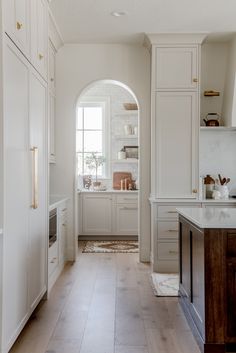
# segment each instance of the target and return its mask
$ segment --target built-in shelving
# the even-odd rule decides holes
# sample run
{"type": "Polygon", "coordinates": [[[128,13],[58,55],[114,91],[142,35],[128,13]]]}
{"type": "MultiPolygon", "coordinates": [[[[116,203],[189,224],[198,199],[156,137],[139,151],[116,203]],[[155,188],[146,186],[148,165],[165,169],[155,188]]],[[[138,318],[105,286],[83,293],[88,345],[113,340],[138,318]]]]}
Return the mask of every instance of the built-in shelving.
{"type": "Polygon", "coordinates": [[[211,127],[201,126],[200,129],[200,131],[215,131],[213,132],[219,131],[223,131],[227,132],[228,130],[228,132],[232,131],[236,131],[236,127],[224,127],[226,126],[211,127]]]}
{"type": "Polygon", "coordinates": [[[125,163],[130,164],[134,164],[138,163],[139,160],[134,158],[128,158],[124,159],[120,159],[114,160],[111,162],[121,164],[125,163]]]}
{"type": "Polygon", "coordinates": [[[124,140],[131,139],[138,139],[138,135],[115,135],[115,138],[118,139],[124,140]]]}
{"type": "Polygon", "coordinates": [[[123,112],[115,114],[114,113],[114,117],[119,117],[123,118],[133,116],[138,116],[138,111],[125,111],[127,112],[123,112]]]}

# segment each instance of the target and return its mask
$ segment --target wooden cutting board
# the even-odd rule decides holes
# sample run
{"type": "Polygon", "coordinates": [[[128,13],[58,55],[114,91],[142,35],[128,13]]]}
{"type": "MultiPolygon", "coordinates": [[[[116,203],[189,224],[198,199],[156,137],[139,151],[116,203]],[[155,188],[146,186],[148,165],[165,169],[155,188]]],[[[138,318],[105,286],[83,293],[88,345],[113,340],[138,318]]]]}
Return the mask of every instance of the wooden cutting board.
{"type": "Polygon", "coordinates": [[[122,189],[121,188],[121,180],[124,179],[129,179],[131,182],[132,178],[132,174],[129,172],[114,172],[113,175],[113,189],[118,190],[122,189]]]}

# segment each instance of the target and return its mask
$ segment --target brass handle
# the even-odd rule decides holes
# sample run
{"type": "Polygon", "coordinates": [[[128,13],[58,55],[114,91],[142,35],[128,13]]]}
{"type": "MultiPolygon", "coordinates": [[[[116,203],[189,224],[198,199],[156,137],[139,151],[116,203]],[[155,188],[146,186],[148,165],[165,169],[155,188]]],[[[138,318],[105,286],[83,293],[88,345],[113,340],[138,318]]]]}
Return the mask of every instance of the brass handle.
{"type": "Polygon", "coordinates": [[[68,225],[65,223],[63,223],[62,226],[66,227],[68,225]]]}
{"type": "Polygon", "coordinates": [[[178,254],[178,251],[173,251],[171,250],[170,249],[169,254],[178,254]]]}
{"type": "Polygon", "coordinates": [[[39,60],[42,60],[44,57],[42,54],[39,54],[39,60]]]}
{"type": "Polygon", "coordinates": [[[171,229],[167,231],[170,232],[178,232],[178,229],[173,230],[171,229]]]}
{"type": "Polygon", "coordinates": [[[54,78],[51,78],[50,81],[53,82],[54,82],[54,78]]]}
{"type": "Polygon", "coordinates": [[[169,214],[176,214],[178,212],[176,211],[168,211],[169,214]]]}
{"type": "Polygon", "coordinates": [[[33,166],[32,170],[33,184],[33,201],[31,206],[33,209],[37,209],[38,207],[38,147],[33,147],[32,149],[31,147],[31,152],[33,152],[33,166]]]}
{"type": "Polygon", "coordinates": [[[197,83],[198,82],[198,78],[193,78],[193,82],[197,83]]]}
{"type": "Polygon", "coordinates": [[[18,22],[16,24],[17,31],[18,30],[22,29],[23,25],[22,23],[18,22]]]}
{"type": "Polygon", "coordinates": [[[58,258],[54,257],[51,262],[52,263],[54,263],[57,259],[58,258]]]}
{"type": "Polygon", "coordinates": [[[197,192],[197,189],[193,189],[192,192],[192,193],[197,194],[198,190],[197,192]]]}

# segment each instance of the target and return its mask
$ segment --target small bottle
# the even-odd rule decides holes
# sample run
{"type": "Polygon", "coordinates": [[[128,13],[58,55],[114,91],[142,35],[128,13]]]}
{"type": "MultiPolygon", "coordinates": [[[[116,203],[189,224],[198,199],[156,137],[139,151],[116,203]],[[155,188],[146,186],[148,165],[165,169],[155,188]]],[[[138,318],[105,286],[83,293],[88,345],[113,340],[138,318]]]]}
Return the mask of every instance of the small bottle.
{"type": "Polygon", "coordinates": [[[124,190],[124,181],[125,180],[121,179],[120,184],[120,190],[124,190]]]}

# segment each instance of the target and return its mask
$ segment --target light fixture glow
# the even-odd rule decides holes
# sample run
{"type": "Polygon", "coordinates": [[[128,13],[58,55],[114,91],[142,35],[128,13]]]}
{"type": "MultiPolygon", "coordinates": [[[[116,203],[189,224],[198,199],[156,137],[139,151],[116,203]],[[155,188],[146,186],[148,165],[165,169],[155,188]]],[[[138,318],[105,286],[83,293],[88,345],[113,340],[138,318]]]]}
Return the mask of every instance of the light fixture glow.
{"type": "Polygon", "coordinates": [[[117,17],[125,16],[126,14],[126,12],[122,11],[112,11],[111,14],[112,16],[117,17]]]}

